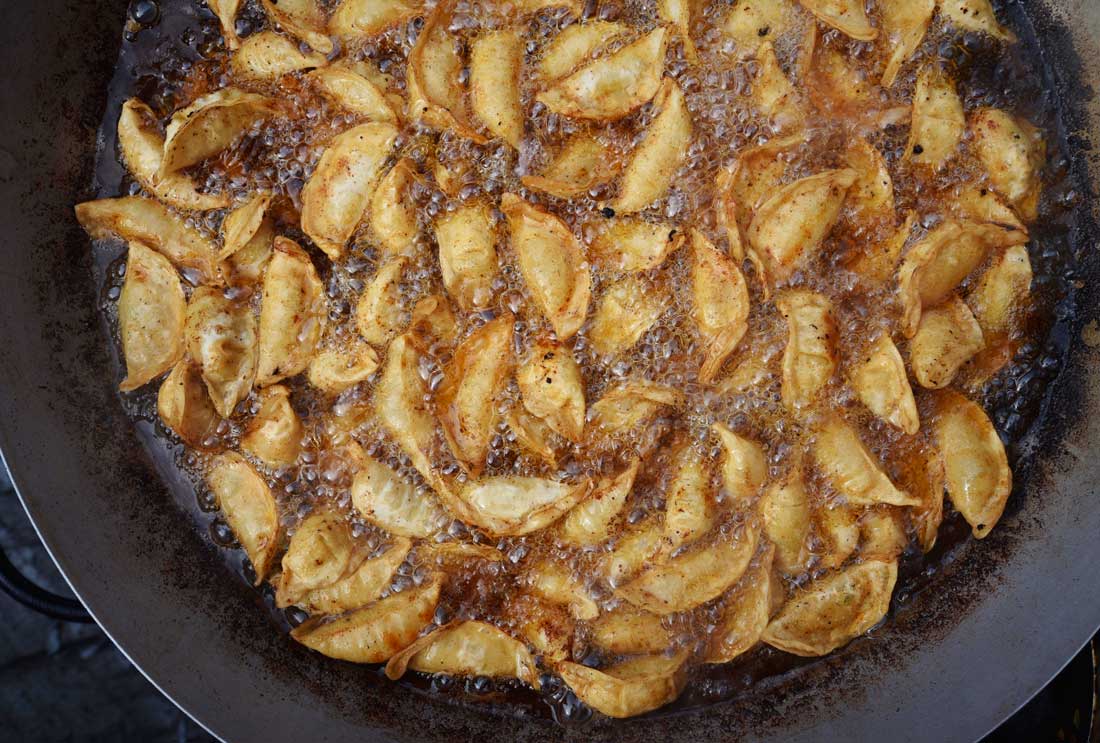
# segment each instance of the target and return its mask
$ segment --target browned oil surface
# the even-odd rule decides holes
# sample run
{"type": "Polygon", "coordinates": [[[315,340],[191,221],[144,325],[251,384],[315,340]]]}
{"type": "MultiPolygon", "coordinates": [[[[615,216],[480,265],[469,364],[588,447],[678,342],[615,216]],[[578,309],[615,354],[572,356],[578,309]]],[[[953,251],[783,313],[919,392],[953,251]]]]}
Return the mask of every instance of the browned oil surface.
{"type": "MultiPolygon", "coordinates": [[[[841,165],[846,145],[863,134],[887,158],[899,213],[916,208],[926,230],[942,221],[944,199],[982,169],[970,154],[933,180],[910,168],[905,158],[907,125],[879,125],[874,114],[909,105],[916,70],[926,61],[940,59],[955,77],[967,111],[993,105],[1018,113],[1045,131],[1048,155],[1040,213],[1028,247],[1035,276],[1026,329],[1014,360],[977,393],[1008,445],[1019,483],[1027,463],[1017,446],[1039,420],[1048,383],[1058,374],[1067,348],[1076,277],[1068,223],[1081,198],[1069,182],[1057,109],[1040,56],[1026,31],[1018,5],[998,9],[999,17],[1020,32],[1022,42],[1009,48],[977,34],[957,34],[936,23],[891,92],[877,92],[862,112],[832,110],[817,89],[809,95],[822,109],[805,144],[791,152],[787,180],[841,165]]],[[[526,473],[569,477],[614,472],[631,451],[647,455],[629,507],[632,523],[662,508],[670,443],[686,441],[716,455],[705,431],[716,420],[766,444],[774,476],[781,476],[802,446],[803,426],[779,401],[778,377],[745,393],[722,395],[695,382],[702,354],[688,318],[684,250],[659,269],[674,295],[669,309],[632,350],[609,361],[591,352],[583,331],[570,343],[583,369],[589,405],[614,383],[639,377],[662,382],[685,392],[686,405],[615,448],[569,447],[555,472],[521,451],[503,423],[492,442],[486,474],[526,473]]],[[[398,147],[426,173],[436,161],[465,172],[458,196],[450,199],[427,178],[413,192],[422,221],[420,258],[406,278],[402,303],[409,310],[419,297],[442,290],[429,228],[436,216],[459,203],[517,191],[563,218],[585,241],[596,231],[615,187],[602,187],[569,203],[522,189],[518,177],[535,170],[578,124],[533,103],[533,84],[527,79],[523,92],[528,108],[527,138],[519,154],[499,142],[480,146],[458,137],[405,126],[398,147]]],[[[673,43],[666,72],[677,80],[687,96],[695,133],[689,156],[671,191],[644,215],[699,229],[722,245],[712,206],[714,177],[739,151],[774,135],[749,101],[756,62],[740,60],[723,48],[715,22],[725,4],[715,3],[693,28],[703,63],[690,66],[673,43]]],[[[147,102],[163,120],[201,94],[228,84],[227,55],[214,16],[198,1],[165,0],[151,25],[129,24],[104,119],[96,179],[99,197],[141,192],[119,164],[114,127],[121,102],[134,95],[147,102]]],[[[260,189],[281,198],[281,233],[308,243],[295,225],[300,192],[331,136],[357,122],[292,75],[273,86],[250,86],[280,97],[283,114],[257,127],[226,153],[190,171],[206,188],[243,198],[260,189]]],[[[888,234],[893,225],[861,225],[843,218],[816,262],[788,283],[815,289],[833,298],[839,327],[840,370],[827,394],[860,427],[866,441],[888,460],[902,445],[901,436],[863,411],[842,381],[848,360],[858,359],[868,339],[897,320],[892,293],[868,287],[846,268],[845,255],[888,234]]],[[[318,500],[348,506],[349,468],[325,451],[332,422],[368,405],[370,389],[354,390],[333,402],[316,396],[304,382],[291,380],[292,397],[309,433],[298,465],[267,473],[290,531],[318,500]]],[[[443,528],[438,538],[491,542],[509,559],[453,577],[436,621],[470,616],[508,623],[500,611],[524,566],[547,554],[588,575],[598,556],[562,551],[541,535],[493,540],[456,522],[443,528]]],[[[416,678],[413,673],[400,683],[455,699],[516,705],[524,714],[551,715],[562,724],[582,724],[592,713],[555,679],[546,675],[542,694],[487,679],[416,678]]],[[[699,668],[680,700],[659,714],[719,701],[810,662],[762,647],[728,665],[699,668]]],[[[377,266],[378,256],[364,230],[337,264],[312,250],[330,299],[330,344],[355,333],[354,301],[377,266]]],[[[184,450],[156,419],[154,387],[122,398],[152,445],[174,447],[179,465],[194,477],[196,500],[187,506],[216,543],[232,547],[234,539],[202,481],[204,455],[184,450]]],[[[516,314],[516,349],[522,358],[530,341],[548,328],[531,303],[504,241],[498,243],[502,264],[489,311],[460,316],[465,335],[501,311],[516,314]]],[[[911,547],[905,556],[892,611],[903,611],[916,593],[936,591],[937,578],[969,537],[969,528],[951,511],[930,555],[911,547]]],[[[727,370],[754,353],[780,354],[787,337],[784,323],[749,274],[753,308],[749,332],[727,370]]],[[[423,24],[413,20],[348,53],[371,61],[403,87],[405,58],[423,24]]],[[[109,325],[124,272],[121,245],[106,244],[95,247],[96,269],[109,325]]],[[[652,27],[656,20],[652,2],[589,2],[584,16],[652,27]]],[[[450,28],[467,42],[478,28],[505,21],[491,3],[459,2],[450,28]]],[[[819,42],[874,74],[874,44],[855,42],[823,27],[819,42]]],[[[563,11],[543,11],[527,23],[529,61],[536,58],[539,45],[570,21],[563,11]]],[[[415,478],[410,462],[370,425],[355,434],[367,450],[415,478]]],[[[652,114],[643,112],[596,129],[625,153],[652,114]]],[[[669,621],[680,643],[696,643],[714,623],[705,608],[669,621]]],[[[218,431],[216,444],[233,447],[254,405],[250,399],[218,431]]],[[[258,3],[247,2],[236,24],[242,37],[268,27],[258,3]]],[[[266,584],[258,590],[283,631],[302,620],[301,611],[274,609],[273,590],[266,584]]],[[[776,41],[784,66],[794,66],[804,26],[776,41]]],[[[427,359],[421,373],[433,389],[449,356],[444,348],[427,359]]],[[[427,569],[412,559],[399,572],[396,589],[421,581],[427,569]]],[[[356,534],[373,545],[382,545],[385,535],[359,522],[356,534]]],[[[243,578],[252,578],[239,550],[226,550],[227,559],[243,578]]],[[[208,212],[197,226],[216,234],[224,212],[208,212]]],[[[582,663],[602,660],[580,642],[574,650],[582,663]]],[[[614,277],[597,271],[593,297],[614,277]]],[[[518,400],[514,383],[505,391],[502,410],[518,400]]],[[[598,600],[610,599],[609,587],[594,585],[598,600]]]]}

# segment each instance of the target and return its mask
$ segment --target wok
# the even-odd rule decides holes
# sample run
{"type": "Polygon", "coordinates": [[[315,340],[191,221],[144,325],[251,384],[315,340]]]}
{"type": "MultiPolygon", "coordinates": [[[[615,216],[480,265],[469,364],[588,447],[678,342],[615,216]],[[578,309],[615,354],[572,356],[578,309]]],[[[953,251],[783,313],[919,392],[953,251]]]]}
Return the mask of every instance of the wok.
{"type": "Polygon", "coordinates": [[[120,404],[86,238],[73,220],[71,204],[93,196],[93,155],[127,10],[122,0],[12,0],[0,6],[0,235],[4,248],[0,266],[0,447],[21,497],[44,542],[89,611],[137,666],[172,699],[218,736],[231,741],[504,740],[827,740],[974,740],[993,728],[1046,683],[1100,626],[1100,501],[1100,357],[1096,350],[1098,295],[1094,183],[1100,167],[1087,142],[1100,138],[1100,108],[1091,90],[1100,83],[1100,6],[1092,0],[1037,0],[1012,7],[1023,35],[1035,33],[1052,74],[1046,87],[1063,108],[1063,144],[1078,200],[1065,249],[1079,250],[1077,307],[1059,307],[1059,327],[1070,350],[1062,373],[1050,387],[1042,422],[1016,446],[1018,486],[1004,520],[987,540],[963,544],[927,592],[896,599],[895,615],[886,627],[833,656],[751,686],[730,701],[642,719],[563,728],[530,712],[515,717],[505,707],[455,705],[385,681],[375,670],[331,661],[302,649],[274,627],[259,595],[225,567],[224,558],[194,524],[210,522],[195,509],[195,487],[174,464],[177,453],[153,442],[154,416],[133,422],[120,404]]]}

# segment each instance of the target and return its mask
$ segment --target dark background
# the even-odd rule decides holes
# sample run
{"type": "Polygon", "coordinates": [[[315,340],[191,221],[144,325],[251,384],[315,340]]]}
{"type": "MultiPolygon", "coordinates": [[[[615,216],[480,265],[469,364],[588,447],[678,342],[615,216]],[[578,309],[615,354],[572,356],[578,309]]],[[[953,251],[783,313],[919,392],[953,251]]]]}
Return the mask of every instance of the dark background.
{"type": "MultiPolygon", "coordinates": [[[[171,703],[129,663],[97,626],[58,622],[35,614],[0,592],[0,726],[0,740],[44,743],[86,741],[140,741],[144,743],[204,743],[215,740],[171,703]]],[[[1093,736],[1096,675],[1094,639],[1042,693],[983,743],[1045,742],[1058,743],[1100,743],[1100,736],[1093,736]]],[[[67,596],[68,589],[38,539],[9,482],[5,470],[0,465],[0,544],[19,568],[38,584],[67,596]]]]}

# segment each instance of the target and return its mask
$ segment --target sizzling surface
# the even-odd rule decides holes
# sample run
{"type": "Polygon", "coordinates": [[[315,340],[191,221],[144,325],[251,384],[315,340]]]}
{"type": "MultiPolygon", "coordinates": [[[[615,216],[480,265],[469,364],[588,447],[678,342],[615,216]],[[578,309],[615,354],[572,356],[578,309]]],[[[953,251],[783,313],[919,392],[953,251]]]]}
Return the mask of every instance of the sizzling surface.
{"type": "MultiPolygon", "coordinates": [[[[625,450],[652,450],[633,494],[631,520],[660,509],[668,476],[667,445],[682,436],[715,453],[704,432],[716,420],[766,443],[774,477],[787,472],[791,452],[802,447],[803,426],[778,400],[778,376],[747,394],[718,395],[695,382],[701,356],[686,311],[687,297],[676,295],[673,305],[631,351],[613,360],[598,359],[588,350],[583,331],[572,346],[584,369],[587,399],[594,402],[613,380],[642,376],[683,390],[687,403],[659,426],[607,453],[576,446],[563,455],[558,473],[572,477],[616,471],[625,450]]],[[[722,245],[712,208],[714,175],[742,149],[769,134],[749,100],[753,64],[725,53],[707,16],[694,29],[704,62],[696,68],[684,63],[674,45],[666,71],[684,87],[695,128],[693,147],[673,191],[645,213],[700,230],[722,245]]],[[[291,78],[280,81],[279,93],[291,111],[195,172],[209,189],[243,196],[262,189],[286,196],[288,217],[329,136],[355,122],[291,78]]],[[[1073,196],[1060,190],[1057,152],[1051,154],[1044,208],[1030,251],[1036,277],[1027,331],[1014,363],[980,391],[1001,431],[1011,440],[1026,431],[1036,413],[1042,382],[1057,370],[1058,340],[1046,341],[1066,284],[1056,226],[1059,210],[1072,205],[1073,196]]],[[[927,59],[940,56],[954,70],[967,109],[993,104],[1017,110],[1043,127],[1053,126],[1032,56],[1023,45],[1005,50],[981,36],[959,36],[936,25],[892,91],[875,95],[876,110],[908,104],[915,70],[927,59]]],[[[917,209],[925,227],[935,226],[957,183],[980,178],[981,166],[967,154],[932,182],[905,163],[906,126],[868,126],[851,116],[818,116],[809,142],[792,153],[791,179],[835,166],[854,131],[865,133],[890,164],[898,210],[917,209]]],[[[471,164],[459,199],[521,191],[517,176],[536,169],[573,123],[534,107],[520,155],[503,145],[479,147],[452,135],[434,136],[407,126],[403,136],[404,153],[426,167],[430,159],[471,164]]],[[[871,330],[889,326],[896,316],[890,293],[869,290],[840,260],[866,241],[884,236],[844,218],[826,243],[820,262],[790,280],[832,296],[836,305],[842,359],[857,358],[871,330]]],[[[216,24],[201,13],[197,23],[187,23],[182,47],[150,48],[137,34],[138,70],[134,91],[163,117],[226,80],[216,24]],[[181,53],[194,59],[182,77],[174,71],[181,53]]],[[[290,381],[296,407],[311,433],[298,465],[270,474],[285,524],[290,530],[318,499],[348,504],[349,473],[325,456],[324,426],[333,406],[299,381],[290,381]]],[[[472,590],[449,592],[447,616],[494,616],[520,568],[546,552],[570,563],[581,576],[589,574],[593,555],[559,551],[545,536],[493,540],[450,524],[444,537],[494,542],[510,559],[503,565],[465,576],[472,590]]],[[[354,332],[354,302],[378,261],[370,242],[362,238],[335,266],[314,253],[329,294],[334,337],[354,332]]],[[[792,660],[761,648],[731,667],[709,668],[682,698],[681,705],[728,696],[753,677],[783,669],[792,660]]],[[[408,307],[425,292],[442,291],[426,228],[449,201],[429,180],[415,192],[422,221],[423,256],[406,285],[408,307]]],[[[755,349],[781,354],[787,331],[772,305],[763,301],[750,272],[753,312],[746,340],[726,368],[726,375],[755,349]]],[[[495,309],[517,314],[517,346],[544,322],[526,298],[523,285],[505,250],[495,309]]],[[[863,436],[889,463],[902,438],[861,410],[837,373],[827,394],[863,423],[863,436]]],[[[613,192],[598,188],[586,198],[567,203],[528,194],[566,220],[578,235],[588,236],[603,218],[598,209],[613,192]]],[[[403,60],[415,38],[415,23],[389,32],[359,53],[376,61],[401,85],[403,60]]],[[[487,474],[551,472],[520,449],[502,425],[491,446],[487,474]]],[[[948,518],[935,553],[924,558],[911,549],[905,568],[912,591],[966,531],[957,518],[948,518]]],[[[394,446],[368,427],[356,434],[369,451],[415,477],[394,446]]],[[[827,31],[822,42],[875,70],[873,47],[827,31]]],[[[670,622],[683,643],[691,643],[707,630],[707,612],[697,612],[670,622]]],[[[651,26],[651,10],[605,4],[596,15],[651,26]]],[[[644,112],[603,128],[606,136],[624,144],[648,122],[644,112]]],[[[550,12],[531,24],[531,38],[549,35],[568,22],[566,14],[550,12]]],[[[685,251],[678,251],[661,270],[671,286],[685,285],[685,251]]],[[[249,411],[246,403],[218,434],[226,445],[234,445],[249,411]]],[[[550,684],[551,709],[564,718],[585,713],[550,684]]],[[[141,393],[127,399],[138,417],[155,418],[151,396],[141,393]]],[[[462,5],[452,27],[468,36],[479,13],[462,5]]],[[[777,45],[782,60],[793,62],[802,27],[777,45]]],[[[104,288],[108,313],[122,277],[117,269],[104,288]]],[[[336,403],[351,408],[369,396],[367,384],[336,403]]],[[[430,381],[448,360],[444,351],[422,370],[430,381]]],[[[188,451],[182,464],[201,474],[204,457],[188,451]]],[[[370,526],[359,525],[362,539],[382,544],[385,539],[370,526]]],[[[416,582],[419,566],[409,563],[398,581],[416,582]]],[[[486,319],[479,313],[461,317],[468,332],[486,319]]],[[[214,231],[223,214],[212,211],[200,226],[214,231]]],[[[228,543],[233,537],[215,521],[214,538],[228,543]]],[[[502,410],[517,401],[513,384],[505,393],[502,410]]],[[[249,9],[243,23],[261,26],[261,16],[249,9]]],[[[162,28],[180,23],[166,8],[162,28]]],[[[200,488],[200,505],[213,509],[209,496],[200,488]]],[[[595,297],[606,277],[596,272],[595,297]]]]}

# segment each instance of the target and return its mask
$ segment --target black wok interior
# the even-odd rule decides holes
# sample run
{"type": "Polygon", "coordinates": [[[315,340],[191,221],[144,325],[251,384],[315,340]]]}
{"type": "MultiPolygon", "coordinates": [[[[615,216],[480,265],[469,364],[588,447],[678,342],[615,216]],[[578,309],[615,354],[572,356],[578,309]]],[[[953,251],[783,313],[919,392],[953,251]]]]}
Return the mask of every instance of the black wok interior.
{"type": "Polygon", "coordinates": [[[87,241],[72,217],[72,203],[94,196],[93,155],[127,10],[121,0],[40,0],[0,5],[0,58],[9,74],[0,89],[0,236],[5,248],[0,266],[0,445],[17,487],[47,546],[97,620],[152,681],[214,733],[228,740],[533,740],[721,740],[733,735],[745,740],[974,740],[992,728],[1043,685],[1100,625],[1100,594],[1094,566],[1100,559],[1100,503],[1096,503],[1100,457],[1100,359],[1080,333],[1098,314],[1094,178],[1097,166],[1089,144],[1100,132],[1090,84],[1100,84],[1100,8],[1091,0],[1023,2],[1053,73],[1052,92],[1062,104],[1069,163],[1081,197],[1070,242],[1081,254],[1077,309],[1067,321],[1073,348],[1060,378],[1052,386],[1043,425],[1019,446],[1023,474],[1004,523],[980,545],[967,544],[944,569],[935,588],[905,602],[887,626],[836,655],[759,684],[733,700],[671,715],[562,728],[540,718],[513,715],[506,707],[454,705],[385,681],[376,670],[337,663],[308,652],[274,629],[260,597],[224,566],[223,555],[195,525],[194,485],[176,468],[172,451],[143,445],[153,429],[152,417],[135,425],[119,402],[87,241]]]}

